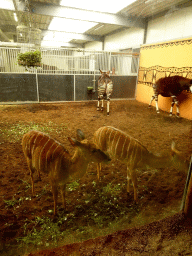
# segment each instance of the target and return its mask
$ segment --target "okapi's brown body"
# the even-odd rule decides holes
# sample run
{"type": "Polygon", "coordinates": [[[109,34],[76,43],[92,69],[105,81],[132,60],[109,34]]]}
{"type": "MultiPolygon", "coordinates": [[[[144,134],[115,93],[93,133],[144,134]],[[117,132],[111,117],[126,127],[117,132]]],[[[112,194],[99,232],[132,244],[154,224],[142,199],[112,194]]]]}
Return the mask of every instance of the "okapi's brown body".
{"type": "MultiPolygon", "coordinates": [[[[162,168],[169,167],[174,165],[177,168],[187,170],[188,165],[175,149],[173,145],[172,149],[172,153],[165,156],[160,157],[155,155],[150,152],[137,140],[133,138],[124,132],[112,127],[105,126],[100,128],[95,132],[94,137],[94,141],[98,148],[104,152],[109,155],[109,157],[113,159],[117,159],[127,164],[127,177],[128,181],[127,188],[127,192],[131,191],[130,190],[130,180],[132,181],[134,189],[134,200],[137,201],[137,179],[135,169],[138,168],[143,168],[147,167],[156,168],[162,168]]],[[[99,177],[99,173],[101,168],[98,167],[98,179],[99,177]]]]}
{"type": "Polygon", "coordinates": [[[162,95],[164,97],[172,97],[172,100],[170,112],[170,116],[172,116],[172,115],[174,104],[176,104],[177,110],[176,116],[179,117],[180,113],[179,112],[179,102],[177,98],[182,92],[183,91],[188,91],[192,93],[192,80],[181,76],[170,76],[172,77],[168,77],[160,78],[153,86],[154,95],[153,95],[149,104],[149,107],[151,107],[151,105],[154,99],[155,99],[156,105],[156,109],[157,113],[159,113],[158,102],[158,95],[162,95]]]}
{"type": "Polygon", "coordinates": [[[23,136],[22,144],[25,157],[27,161],[30,172],[32,184],[32,194],[34,194],[34,185],[33,174],[36,170],[40,176],[40,171],[48,174],[52,189],[54,204],[54,214],[56,214],[56,210],[58,193],[58,185],[60,185],[63,202],[64,209],[65,207],[65,192],[66,184],[69,180],[70,176],[72,177],[75,175],[81,178],[86,172],[88,164],[90,161],[96,162],[109,161],[109,159],[104,153],[97,149],[96,149],[95,145],[90,143],[86,139],[81,142],[71,138],[68,138],[72,145],[76,147],[76,151],[72,158],[69,153],[62,144],[53,139],[49,136],[41,132],[37,131],[31,131],[23,136]]]}

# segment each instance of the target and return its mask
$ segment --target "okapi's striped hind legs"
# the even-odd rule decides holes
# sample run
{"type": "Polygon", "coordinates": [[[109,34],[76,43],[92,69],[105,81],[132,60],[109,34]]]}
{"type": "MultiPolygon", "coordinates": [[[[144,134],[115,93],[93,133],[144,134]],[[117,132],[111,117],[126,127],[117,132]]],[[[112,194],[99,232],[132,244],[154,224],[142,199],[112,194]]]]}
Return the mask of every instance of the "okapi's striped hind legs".
{"type": "Polygon", "coordinates": [[[103,111],[104,107],[104,99],[98,98],[97,111],[101,111],[99,110],[103,111]],[[100,100],[101,102],[101,110],[100,107],[100,100]]]}
{"type": "Polygon", "coordinates": [[[180,118],[179,105],[179,103],[176,96],[170,96],[172,97],[172,101],[170,110],[170,114],[168,115],[172,116],[172,115],[174,104],[176,104],[176,117],[180,118]]]}
{"type": "MultiPolygon", "coordinates": [[[[97,111],[102,110],[100,111],[103,111],[104,107],[104,99],[101,100],[101,109],[100,108],[100,99],[98,99],[97,111]]],[[[107,116],[109,116],[109,111],[110,99],[107,99],[107,116]]]]}
{"type": "Polygon", "coordinates": [[[151,97],[151,100],[148,107],[150,108],[153,101],[155,98],[156,110],[157,114],[159,114],[160,113],[158,105],[158,94],[156,93],[155,86],[153,86],[154,95],[151,97]]]}
{"type": "Polygon", "coordinates": [[[100,69],[101,76],[99,77],[98,84],[98,96],[97,111],[99,111],[100,109],[100,102],[101,100],[101,111],[103,111],[104,107],[104,100],[106,97],[107,101],[107,116],[109,116],[109,112],[110,98],[113,91],[113,84],[111,79],[109,75],[110,73],[110,71],[106,72],[102,72],[100,69]]]}

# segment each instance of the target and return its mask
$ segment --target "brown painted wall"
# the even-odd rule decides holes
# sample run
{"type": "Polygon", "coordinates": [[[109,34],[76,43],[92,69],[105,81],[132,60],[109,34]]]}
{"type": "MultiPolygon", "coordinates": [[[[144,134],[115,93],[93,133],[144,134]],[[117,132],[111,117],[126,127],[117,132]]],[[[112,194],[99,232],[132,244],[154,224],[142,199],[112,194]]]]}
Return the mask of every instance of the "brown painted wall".
{"type": "MultiPolygon", "coordinates": [[[[188,39],[176,40],[158,44],[145,45],[141,47],[140,56],[140,64],[137,87],[136,98],[138,101],[143,102],[149,104],[151,97],[153,94],[152,84],[161,77],[179,75],[192,79],[192,38],[186,38],[188,39]]],[[[192,119],[192,94],[184,92],[179,96],[180,106],[180,116],[188,119],[192,119]]],[[[159,96],[159,108],[165,111],[169,112],[171,105],[171,99],[159,96]]],[[[176,111],[175,106],[173,112],[174,114],[176,111]]],[[[155,102],[153,102],[152,106],[155,106],[155,102]]]]}

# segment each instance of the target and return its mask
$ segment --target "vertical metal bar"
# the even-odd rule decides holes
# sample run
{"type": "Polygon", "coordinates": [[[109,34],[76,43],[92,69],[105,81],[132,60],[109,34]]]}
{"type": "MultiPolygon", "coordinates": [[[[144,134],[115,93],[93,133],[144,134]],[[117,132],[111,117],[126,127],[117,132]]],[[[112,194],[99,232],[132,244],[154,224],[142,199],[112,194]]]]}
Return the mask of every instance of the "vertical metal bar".
{"type": "Polygon", "coordinates": [[[95,70],[96,72],[95,68],[96,64],[95,55],[96,57],[95,51],[93,56],[94,62],[94,68],[93,73],[94,71],[93,84],[93,91],[95,91],[95,81],[96,83],[95,74],[95,70]]]}
{"type": "Polygon", "coordinates": [[[37,94],[37,100],[39,103],[39,90],[38,81],[37,68],[36,70],[36,80],[37,94]]]}
{"type": "Polygon", "coordinates": [[[109,54],[108,66],[108,70],[111,70],[111,51],[109,54]]]}
{"type": "Polygon", "coordinates": [[[188,174],[186,180],[185,188],[184,189],[182,201],[181,206],[181,211],[184,211],[186,200],[187,192],[191,176],[192,170],[192,155],[190,161],[188,172],[188,174]]]}

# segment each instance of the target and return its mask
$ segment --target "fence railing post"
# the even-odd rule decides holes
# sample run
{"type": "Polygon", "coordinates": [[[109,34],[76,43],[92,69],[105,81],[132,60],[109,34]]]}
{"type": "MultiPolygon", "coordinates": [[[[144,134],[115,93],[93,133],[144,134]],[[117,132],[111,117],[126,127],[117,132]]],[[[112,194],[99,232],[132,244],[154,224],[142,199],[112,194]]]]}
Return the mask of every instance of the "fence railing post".
{"type": "Polygon", "coordinates": [[[76,99],[76,94],[75,81],[76,77],[75,79],[75,73],[74,75],[74,102],[76,99]]]}
{"type": "Polygon", "coordinates": [[[37,100],[39,103],[39,93],[38,80],[37,67],[36,69],[36,81],[37,95],[37,100]]]}

